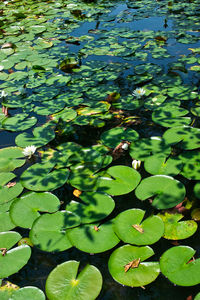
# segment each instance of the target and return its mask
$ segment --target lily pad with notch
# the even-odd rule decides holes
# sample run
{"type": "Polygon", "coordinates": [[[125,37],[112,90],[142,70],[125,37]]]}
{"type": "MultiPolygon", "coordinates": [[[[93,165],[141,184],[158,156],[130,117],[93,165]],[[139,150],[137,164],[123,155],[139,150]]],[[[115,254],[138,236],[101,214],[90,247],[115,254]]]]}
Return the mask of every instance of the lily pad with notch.
{"type": "Polygon", "coordinates": [[[80,217],[81,219],[81,223],[91,223],[103,219],[109,215],[113,210],[115,206],[115,203],[111,196],[107,195],[107,194],[96,191],[97,192],[86,192],[82,193],[79,197],[81,201],[82,202],[78,202],[73,200],[66,206],[66,210],[74,213],[80,217]]]}
{"type": "Polygon", "coordinates": [[[170,176],[162,175],[156,175],[154,176],[148,177],[142,180],[138,187],[136,189],[135,193],[137,198],[143,201],[152,197],[154,197],[151,205],[158,209],[164,209],[171,208],[175,206],[183,201],[186,193],[185,186],[179,181],[170,176]]]}
{"type": "Polygon", "coordinates": [[[76,215],[70,212],[64,211],[59,211],[52,214],[44,214],[35,220],[31,229],[29,237],[31,241],[35,246],[41,250],[49,252],[54,252],[63,251],[68,249],[72,247],[72,245],[68,238],[66,234],[66,230],[73,227],[80,225],[80,218],[76,215]]]}
{"type": "Polygon", "coordinates": [[[51,191],[56,189],[64,185],[67,180],[69,175],[69,169],[64,169],[52,170],[56,164],[52,162],[46,162],[44,163],[37,163],[33,165],[23,172],[20,178],[21,182],[22,185],[29,190],[38,191],[51,191]]]}
{"type": "Polygon", "coordinates": [[[97,224],[86,224],[78,226],[78,227],[67,230],[67,235],[73,246],[82,251],[89,253],[99,253],[104,252],[116,246],[119,242],[120,241],[115,233],[114,233],[112,221],[110,221],[100,225],[96,223],[97,224]]]}
{"type": "Polygon", "coordinates": [[[37,120],[37,118],[33,116],[31,117],[28,116],[28,114],[16,114],[15,116],[6,118],[2,123],[3,128],[10,131],[23,131],[28,129],[32,127],[36,124],[37,120]]]}
{"type": "Polygon", "coordinates": [[[154,281],[158,276],[160,272],[159,262],[144,262],[149,258],[154,255],[154,251],[148,246],[144,246],[140,247],[129,245],[124,245],[114,251],[111,255],[109,259],[108,264],[109,271],[114,280],[120,283],[120,284],[132,287],[141,287],[146,285],[154,281]],[[138,264],[134,264],[135,261],[138,264]]]}
{"type": "Polygon", "coordinates": [[[12,203],[12,204],[10,208],[10,216],[14,224],[23,228],[31,228],[33,223],[40,215],[39,211],[43,212],[47,212],[51,213],[55,212],[59,209],[60,203],[59,199],[53,194],[52,194],[48,192],[42,192],[38,193],[34,192],[28,192],[24,194],[19,198],[16,198],[12,203]]]}
{"type": "Polygon", "coordinates": [[[102,284],[102,277],[100,272],[95,266],[91,265],[87,265],[83,268],[79,274],[78,273],[79,266],[80,262],[73,260],[71,261],[67,261],[63,263],[58,265],[52,270],[47,279],[45,288],[47,296],[49,300],[59,300],[63,299],[74,300],[78,299],[81,300],[86,300],[84,299],[91,300],[95,299],[99,294],[101,290],[102,284]]]}
{"type": "Polygon", "coordinates": [[[163,222],[161,218],[155,215],[147,217],[143,222],[144,214],[145,216],[145,211],[140,209],[130,209],[125,211],[124,211],[117,216],[114,220],[114,230],[117,235],[123,242],[132,244],[137,245],[148,245],[156,243],[162,236],[164,232],[164,226],[163,222]]]}
{"type": "Polygon", "coordinates": [[[163,220],[164,224],[164,232],[163,237],[166,239],[172,240],[176,240],[185,239],[191,236],[196,232],[197,228],[198,227],[196,222],[192,220],[188,220],[179,222],[184,216],[182,214],[176,213],[170,213],[166,212],[162,214],[161,213],[157,215],[163,220]]]}
{"type": "Polygon", "coordinates": [[[169,249],[163,253],[160,259],[160,265],[161,271],[163,274],[165,276],[172,282],[177,285],[184,286],[192,286],[196,285],[200,283],[200,259],[192,259],[195,253],[194,249],[188,246],[177,246],[169,249]]]}

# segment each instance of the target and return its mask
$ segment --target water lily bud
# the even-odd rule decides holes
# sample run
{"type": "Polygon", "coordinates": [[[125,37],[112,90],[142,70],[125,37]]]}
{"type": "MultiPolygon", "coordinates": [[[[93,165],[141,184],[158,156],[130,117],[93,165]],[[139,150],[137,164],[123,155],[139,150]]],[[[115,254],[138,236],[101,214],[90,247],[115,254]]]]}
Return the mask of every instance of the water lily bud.
{"type": "Polygon", "coordinates": [[[133,160],[132,162],[132,166],[135,170],[139,169],[141,165],[141,161],[139,160],[133,160]]]}
{"type": "Polygon", "coordinates": [[[3,90],[2,89],[0,96],[0,98],[4,98],[8,96],[8,94],[3,90]]]}
{"type": "Polygon", "coordinates": [[[124,150],[128,150],[129,147],[128,143],[124,143],[122,146],[123,151],[124,150]]]}

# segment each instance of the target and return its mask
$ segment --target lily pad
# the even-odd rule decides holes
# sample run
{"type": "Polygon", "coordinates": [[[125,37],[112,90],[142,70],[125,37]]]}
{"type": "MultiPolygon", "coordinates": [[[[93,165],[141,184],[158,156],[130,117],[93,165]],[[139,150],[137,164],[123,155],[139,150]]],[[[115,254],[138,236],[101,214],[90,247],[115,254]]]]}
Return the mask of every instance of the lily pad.
{"type": "Polygon", "coordinates": [[[46,282],[46,288],[45,286],[47,296],[49,300],[61,300],[63,299],[74,300],[78,299],[83,300],[92,300],[96,298],[100,292],[102,285],[102,277],[100,272],[97,268],[92,265],[87,265],[78,275],[79,262],[75,261],[66,261],[55,268],[49,275],[46,282]]]}
{"type": "Polygon", "coordinates": [[[173,176],[177,175],[181,172],[182,166],[182,161],[177,157],[168,157],[163,154],[159,153],[160,154],[155,154],[146,158],[144,163],[144,167],[147,172],[153,175],[155,175],[159,174],[173,176]]]}
{"type": "Polygon", "coordinates": [[[0,247],[2,248],[6,248],[7,250],[13,247],[22,237],[18,232],[10,231],[6,232],[0,232],[0,247]]]}
{"type": "Polygon", "coordinates": [[[121,127],[116,127],[102,133],[101,138],[102,143],[111,148],[115,148],[121,141],[127,141],[131,142],[137,140],[139,136],[139,135],[135,130],[128,128],[128,129],[121,127]]]}
{"type": "Polygon", "coordinates": [[[154,197],[152,204],[152,205],[158,209],[165,209],[173,207],[182,202],[185,196],[186,191],[184,186],[181,182],[177,180],[172,177],[164,175],[156,175],[143,179],[135,191],[136,197],[143,201],[151,197],[154,197]]]}
{"type": "Polygon", "coordinates": [[[12,173],[0,173],[0,212],[4,212],[8,211],[13,199],[19,195],[23,190],[23,188],[21,184],[20,183],[12,182],[10,181],[13,180],[16,176],[16,175],[12,173]]]}
{"type": "Polygon", "coordinates": [[[39,288],[32,286],[28,286],[21,288],[15,291],[14,291],[9,299],[12,300],[22,300],[26,299],[37,300],[45,300],[45,296],[43,292],[39,288]]]}
{"type": "Polygon", "coordinates": [[[174,127],[169,129],[164,133],[163,138],[166,143],[170,145],[174,145],[180,142],[179,147],[186,150],[190,150],[195,149],[200,147],[200,129],[188,126],[177,126],[179,127],[174,127]]]}
{"type": "Polygon", "coordinates": [[[7,147],[0,150],[0,172],[8,172],[12,171],[17,168],[22,166],[25,162],[24,156],[21,149],[18,147],[7,147]]]}
{"type": "Polygon", "coordinates": [[[20,179],[21,179],[21,184],[26,188],[30,190],[37,191],[51,191],[56,189],[60,187],[67,181],[69,174],[69,170],[67,169],[52,170],[55,165],[55,163],[49,162],[42,163],[44,164],[37,163],[33,165],[23,172],[20,179]]]}
{"type": "Polygon", "coordinates": [[[59,199],[54,195],[48,192],[38,193],[33,192],[29,192],[24,194],[19,198],[14,200],[10,208],[10,216],[13,222],[14,223],[18,226],[22,227],[23,228],[31,228],[31,227],[33,223],[40,215],[39,211],[43,212],[47,212],[51,213],[55,212],[59,209],[60,203],[59,199]]]}
{"type": "Polygon", "coordinates": [[[142,221],[144,217],[145,211],[138,209],[130,209],[121,213],[115,218],[114,223],[114,230],[117,235],[123,242],[132,244],[137,245],[149,245],[154,243],[158,241],[162,236],[164,232],[164,226],[163,222],[161,218],[157,216],[151,216],[142,221]]]}
{"type": "Polygon", "coordinates": [[[30,117],[26,114],[18,114],[14,116],[6,118],[2,123],[3,128],[7,130],[16,132],[17,131],[23,131],[28,129],[32,127],[36,124],[37,120],[37,118],[35,117],[30,117]]]}
{"type": "Polygon", "coordinates": [[[160,272],[159,262],[146,262],[144,261],[154,255],[154,251],[148,246],[139,247],[128,245],[124,245],[113,252],[110,257],[108,263],[108,267],[112,277],[118,282],[123,285],[126,285],[132,287],[138,287],[146,285],[154,281],[158,276],[160,272]],[[137,259],[139,263],[136,267],[131,267],[125,272],[125,267],[132,262],[136,261],[137,259]]]}
{"type": "Polygon", "coordinates": [[[66,234],[66,229],[80,225],[80,218],[76,215],[72,213],[65,211],[59,211],[53,214],[44,214],[35,220],[31,229],[30,234],[30,238],[32,243],[41,250],[50,252],[55,251],[63,251],[72,247],[72,245],[69,240],[66,234]]]}
{"type": "Polygon", "coordinates": [[[135,170],[131,168],[126,166],[118,165],[119,166],[115,166],[111,167],[101,174],[101,177],[98,178],[98,190],[115,196],[117,195],[121,195],[126,194],[134,190],[139,183],[141,178],[140,174],[135,170]]]}
{"type": "Polygon", "coordinates": [[[45,145],[49,142],[55,138],[55,134],[53,126],[49,125],[45,126],[39,127],[34,128],[33,133],[31,134],[24,132],[18,135],[15,140],[16,145],[20,146],[21,147],[26,147],[30,145],[33,145],[38,148],[45,145]]]}
{"type": "Polygon", "coordinates": [[[8,251],[7,251],[5,255],[0,255],[0,263],[1,267],[0,272],[0,278],[4,278],[9,276],[19,271],[28,261],[31,255],[31,250],[29,246],[25,245],[21,245],[21,246],[14,248],[8,251]]]}
{"type": "Polygon", "coordinates": [[[160,264],[161,272],[172,282],[177,285],[184,286],[192,286],[200,283],[200,259],[195,259],[191,261],[191,260],[195,253],[195,251],[193,248],[186,246],[176,246],[178,247],[173,247],[169,249],[161,256],[160,260],[160,264]]]}
{"type": "Polygon", "coordinates": [[[82,193],[79,197],[81,199],[81,203],[73,200],[66,206],[66,210],[74,213],[80,217],[81,219],[81,223],[90,223],[103,219],[112,212],[115,206],[115,203],[113,199],[108,195],[97,191],[95,192],[82,193]]]}
{"type": "Polygon", "coordinates": [[[100,253],[108,250],[112,248],[118,244],[119,240],[115,233],[114,234],[113,226],[112,222],[108,222],[99,226],[99,224],[87,224],[81,225],[75,228],[73,228],[67,231],[67,235],[73,246],[74,246],[80,250],[89,253],[100,253]]]}
{"type": "Polygon", "coordinates": [[[163,214],[159,214],[158,216],[163,220],[164,224],[164,228],[165,228],[163,237],[167,239],[174,240],[186,239],[187,238],[191,236],[196,232],[197,228],[198,227],[196,222],[192,220],[188,220],[179,222],[184,216],[182,214],[176,213],[174,214],[166,212],[163,214]]]}

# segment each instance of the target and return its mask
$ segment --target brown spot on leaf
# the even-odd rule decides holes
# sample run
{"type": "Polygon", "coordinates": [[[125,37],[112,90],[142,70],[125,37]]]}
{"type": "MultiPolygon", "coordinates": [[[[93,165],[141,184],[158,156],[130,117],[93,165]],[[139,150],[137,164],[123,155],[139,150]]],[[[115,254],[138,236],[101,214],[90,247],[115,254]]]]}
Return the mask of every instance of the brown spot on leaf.
{"type": "Polygon", "coordinates": [[[142,233],[144,233],[144,231],[141,225],[137,224],[135,224],[131,226],[139,232],[142,233]]]}
{"type": "Polygon", "coordinates": [[[136,259],[130,262],[124,266],[125,273],[126,272],[131,268],[134,269],[134,268],[138,268],[139,265],[141,260],[139,257],[138,259],[136,259]]]}

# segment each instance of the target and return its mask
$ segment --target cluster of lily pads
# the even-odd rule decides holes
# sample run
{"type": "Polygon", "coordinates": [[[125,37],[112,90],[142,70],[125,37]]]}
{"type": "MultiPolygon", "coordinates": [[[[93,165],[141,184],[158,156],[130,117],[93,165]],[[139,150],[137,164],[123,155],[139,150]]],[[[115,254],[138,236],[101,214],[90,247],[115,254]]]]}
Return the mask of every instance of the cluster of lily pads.
{"type": "MultiPolygon", "coordinates": [[[[45,294],[37,287],[29,286],[21,288],[4,280],[21,270],[29,261],[33,247],[45,252],[57,253],[74,247],[83,252],[93,254],[109,251],[108,269],[113,279],[121,285],[133,287],[142,287],[154,282],[161,272],[171,283],[181,286],[192,286],[200,283],[200,258],[194,258],[195,250],[183,242],[197,232],[200,218],[200,164],[199,151],[200,145],[199,98],[200,45],[198,34],[200,23],[199,19],[198,0],[181,2],[144,0],[140,1],[85,1],[71,0],[41,2],[40,1],[1,1],[0,8],[0,73],[1,93],[0,134],[8,134],[11,138],[11,145],[3,146],[0,152],[0,270],[0,298],[14,300],[26,299],[39,300],[45,299],[45,294]],[[155,262],[153,246],[163,239],[169,240],[169,246],[155,262]],[[116,209],[116,203],[120,197],[124,202],[128,195],[134,200],[128,209],[116,209]],[[153,22],[154,18],[164,21],[163,29],[148,28],[148,17],[153,22]],[[143,30],[133,29],[142,21],[147,17],[143,30]],[[177,54],[170,49],[182,45],[183,49],[177,54]],[[170,241],[179,241],[180,245],[171,247],[170,241]],[[29,236],[22,236],[20,229],[26,229],[29,236]]],[[[49,300],[80,299],[96,299],[101,291],[103,279],[98,268],[90,264],[80,268],[80,261],[70,260],[57,265],[46,278],[45,292],[49,300]]],[[[194,300],[200,299],[199,293],[194,300]]]]}

